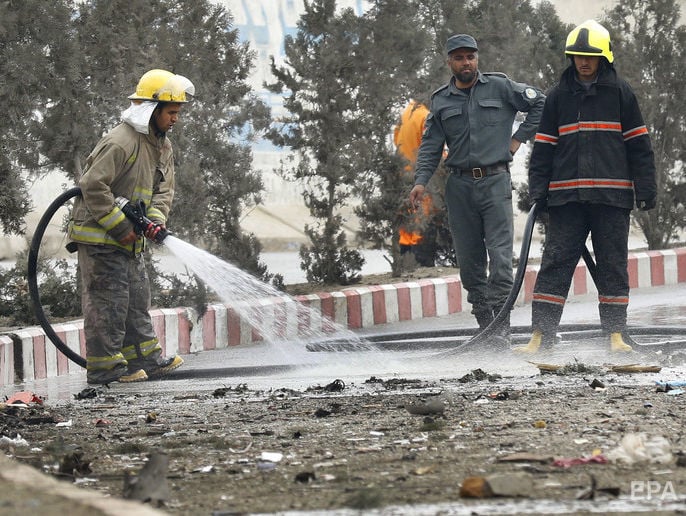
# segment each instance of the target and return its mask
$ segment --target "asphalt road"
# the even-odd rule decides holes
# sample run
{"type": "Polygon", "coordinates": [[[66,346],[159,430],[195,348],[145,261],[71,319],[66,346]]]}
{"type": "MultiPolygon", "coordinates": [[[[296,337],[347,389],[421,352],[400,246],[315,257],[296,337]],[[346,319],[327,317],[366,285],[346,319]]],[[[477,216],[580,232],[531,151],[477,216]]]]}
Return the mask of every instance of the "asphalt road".
{"type": "MultiPolygon", "coordinates": [[[[351,352],[346,346],[337,352],[311,352],[306,349],[306,343],[295,341],[268,344],[262,343],[200,353],[185,357],[186,364],[166,379],[134,384],[112,384],[112,389],[153,394],[170,391],[192,393],[245,384],[254,389],[292,388],[305,389],[310,386],[327,384],[334,379],[341,379],[349,385],[373,376],[384,378],[397,377],[433,379],[460,376],[476,368],[509,376],[530,376],[538,372],[528,357],[522,358],[501,350],[476,349],[466,354],[451,353],[450,346],[455,343],[455,338],[431,338],[419,342],[414,338],[430,332],[457,332],[471,336],[475,323],[470,313],[458,313],[449,316],[408,321],[365,329],[355,333],[374,342],[385,334],[398,338],[398,333],[406,336],[410,344],[389,349],[377,349],[373,343],[360,348],[354,343],[351,352]]],[[[663,326],[684,328],[683,334],[677,331],[676,339],[686,339],[686,284],[674,286],[632,290],[628,324],[637,328],[634,335],[637,341],[642,341],[641,328],[663,326]]],[[[3,388],[4,396],[19,390],[30,390],[53,401],[70,399],[86,387],[85,372],[3,388]]],[[[565,308],[562,325],[598,323],[596,296],[591,295],[570,300],[565,308]]],[[[605,360],[605,346],[597,342],[580,345],[570,340],[562,351],[567,355],[555,356],[555,360],[570,360],[582,355],[594,360],[605,360]],[[589,349],[599,356],[588,355],[589,349]]],[[[513,336],[515,341],[523,342],[528,338],[531,306],[516,306],[512,313],[513,336]]],[[[671,376],[686,376],[686,368],[675,368],[671,376]]]]}

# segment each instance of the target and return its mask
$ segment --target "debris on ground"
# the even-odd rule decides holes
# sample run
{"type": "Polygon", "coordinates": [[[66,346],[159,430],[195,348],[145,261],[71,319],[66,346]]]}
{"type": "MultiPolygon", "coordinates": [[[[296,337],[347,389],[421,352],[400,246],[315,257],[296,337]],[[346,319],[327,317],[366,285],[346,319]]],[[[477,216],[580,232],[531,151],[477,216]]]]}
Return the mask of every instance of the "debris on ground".
{"type": "Polygon", "coordinates": [[[655,373],[661,371],[661,366],[636,364],[616,365],[611,364],[603,366],[588,365],[577,361],[563,365],[527,361],[539,369],[541,374],[554,374],[563,375],[586,374],[591,374],[622,373],[655,373]]]}
{"type": "Polygon", "coordinates": [[[12,404],[22,404],[27,405],[34,404],[38,404],[42,405],[44,401],[41,397],[32,392],[28,391],[20,391],[13,394],[7,398],[5,403],[9,405],[12,404]]]}
{"type": "Polygon", "coordinates": [[[479,368],[473,370],[469,373],[457,379],[457,381],[461,383],[477,382],[480,381],[487,380],[490,382],[495,382],[502,378],[502,376],[498,374],[489,374],[479,368]]]}
{"type": "Polygon", "coordinates": [[[154,506],[160,507],[169,499],[170,495],[167,479],[167,474],[169,459],[167,453],[155,452],[149,455],[148,460],[144,466],[137,475],[125,470],[123,496],[126,499],[131,499],[149,503],[154,506]]]}
{"type": "Polygon", "coordinates": [[[666,438],[660,435],[650,435],[640,432],[626,434],[621,440],[618,446],[608,452],[608,459],[614,462],[627,464],[646,463],[666,464],[672,462],[673,456],[671,450],[671,444],[666,438]]]}
{"type": "Polygon", "coordinates": [[[406,411],[413,415],[430,415],[443,414],[446,408],[446,400],[444,396],[434,396],[427,399],[415,401],[409,403],[405,405],[406,411]]]}
{"type": "Polygon", "coordinates": [[[568,468],[574,466],[593,464],[608,464],[608,458],[601,454],[594,454],[596,455],[585,456],[587,457],[563,458],[558,458],[553,461],[553,465],[564,468],[568,468]]]}
{"type": "Polygon", "coordinates": [[[533,478],[529,475],[518,473],[511,473],[507,474],[497,474],[484,477],[478,476],[465,478],[462,483],[460,489],[460,496],[464,498],[477,498],[508,497],[512,498],[521,497],[529,497],[531,493],[533,478]]]}
{"type": "Polygon", "coordinates": [[[338,385],[335,380],[311,388],[255,390],[246,385],[227,387],[219,381],[187,394],[160,389],[144,394],[120,385],[101,395],[24,406],[4,404],[0,409],[0,443],[4,454],[56,477],[115,498],[125,496],[159,505],[170,515],[246,513],[260,512],[325,511],[347,508],[363,511],[392,504],[482,503],[486,497],[537,500],[559,500],[561,504],[619,495],[629,501],[635,482],[672,481],[674,486],[686,485],[686,454],[678,447],[683,430],[682,399],[665,396],[653,380],[640,375],[583,373],[499,379],[475,368],[464,383],[457,377],[431,381],[410,378],[370,379],[360,385],[347,381],[344,390],[326,390],[326,385],[338,385]],[[481,479],[477,498],[459,497],[471,477],[481,479]],[[673,437],[674,442],[654,439],[656,435],[673,437]],[[155,453],[163,454],[162,459],[150,460],[155,453]]]}

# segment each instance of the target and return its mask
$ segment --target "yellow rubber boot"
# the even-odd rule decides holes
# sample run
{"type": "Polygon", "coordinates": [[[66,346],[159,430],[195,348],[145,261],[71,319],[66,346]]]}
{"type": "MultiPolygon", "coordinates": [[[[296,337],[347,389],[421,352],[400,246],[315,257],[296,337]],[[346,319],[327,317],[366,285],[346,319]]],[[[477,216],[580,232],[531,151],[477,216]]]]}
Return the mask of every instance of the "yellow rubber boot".
{"type": "Polygon", "coordinates": [[[610,338],[610,352],[629,352],[634,351],[632,347],[626,343],[625,343],[622,335],[620,332],[611,333],[610,338]]]}
{"type": "Polygon", "coordinates": [[[513,352],[523,354],[534,354],[538,352],[541,346],[543,334],[540,330],[535,330],[532,334],[531,338],[527,345],[513,348],[513,352]]]}

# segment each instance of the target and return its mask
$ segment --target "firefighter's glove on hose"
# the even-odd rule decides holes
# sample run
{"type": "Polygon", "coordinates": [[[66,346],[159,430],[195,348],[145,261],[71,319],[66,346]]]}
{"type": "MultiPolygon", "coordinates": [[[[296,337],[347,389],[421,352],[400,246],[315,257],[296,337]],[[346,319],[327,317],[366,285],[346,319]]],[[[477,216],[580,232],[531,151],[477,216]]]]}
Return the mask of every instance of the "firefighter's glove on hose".
{"type": "Polygon", "coordinates": [[[147,227],[144,233],[145,237],[158,243],[161,243],[167,235],[169,233],[164,224],[158,223],[153,223],[147,227]]]}
{"type": "Polygon", "coordinates": [[[637,200],[636,203],[638,208],[642,211],[647,211],[655,208],[656,206],[656,198],[651,198],[653,199],[641,200],[637,200]]]}
{"type": "MultiPolygon", "coordinates": [[[[118,197],[115,201],[127,218],[133,223],[136,235],[143,235],[160,245],[169,233],[164,224],[154,222],[145,216],[145,205],[141,202],[137,205],[131,202],[127,199],[123,197],[118,197]]],[[[130,234],[124,238],[128,239],[130,234]]]]}

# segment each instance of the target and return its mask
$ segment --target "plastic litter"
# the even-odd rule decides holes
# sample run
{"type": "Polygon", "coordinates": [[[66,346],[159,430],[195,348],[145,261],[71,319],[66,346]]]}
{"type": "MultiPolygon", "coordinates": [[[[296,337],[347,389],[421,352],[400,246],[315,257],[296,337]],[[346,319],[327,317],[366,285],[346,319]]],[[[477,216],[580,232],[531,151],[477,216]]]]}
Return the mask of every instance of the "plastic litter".
{"type": "Polygon", "coordinates": [[[29,443],[24,439],[22,438],[20,434],[17,434],[15,438],[10,438],[6,436],[0,437],[0,448],[15,447],[24,446],[28,447],[29,443]]]}
{"type": "Polygon", "coordinates": [[[281,461],[283,458],[283,454],[278,452],[262,452],[260,456],[259,460],[264,461],[276,463],[281,461]]]}
{"type": "Polygon", "coordinates": [[[675,380],[673,381],[664,382],[662,381],[657,381],[654,383],[658,386],[665,387],[686,387],[686,380],[675,380]]]}
{"type": "Polygon", "coordinates": [[[608,452],[607,457],[613,462],[631,464],[642,462],[665,464],[671,462],[673,457],[670,443],[665,437],[656,435],[650,436],[644,433],[631,433],[625,435],[620,442],[619,446],[608,452]]]}
{"type": "Polygon", "coordinates": [[[34,393],[29,391],[19,391],[7,398],[6,403],[9,404],[24,404],[28,405],[32,403],[43,404],[43,399],[34,393]]]}
{"type": "Polygon", "coordinates": [[[553,461],[552,465],[565,468],[578,465],[593,464],[608,464],[608,458],[601,454],[596,455],[592,455],[587,457],[571,458],[560,458],[553,461]]]}

